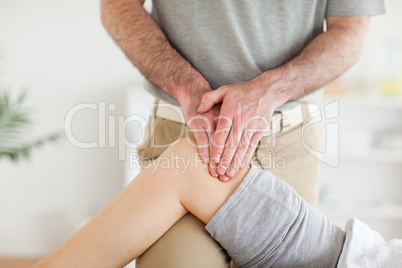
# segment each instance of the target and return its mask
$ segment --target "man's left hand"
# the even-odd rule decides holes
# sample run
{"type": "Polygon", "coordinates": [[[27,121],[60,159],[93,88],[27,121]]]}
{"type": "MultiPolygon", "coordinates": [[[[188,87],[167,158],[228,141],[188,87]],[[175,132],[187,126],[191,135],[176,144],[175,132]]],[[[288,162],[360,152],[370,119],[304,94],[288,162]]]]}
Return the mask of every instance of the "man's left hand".
{"type": "Polygon", "coordinates": [[[248,164],[259,142],[268,126],[272,115],[275,109],[284,103],[289,100],[285,90],[279,82],[275,83],[268,81],[264,78],[258,77],[247,82],[241,82],[223,86],[217,89],[204,94],[200,105],[197,111],[200,113],[204,113],[210,110],[215,104],[222,103],[220,114],[212,143],[212,149],[210,169],[211,175],[216,177],[216,170],[219,175],[221,181],[225,181],[235,176],[238,170],[248,164]]]}

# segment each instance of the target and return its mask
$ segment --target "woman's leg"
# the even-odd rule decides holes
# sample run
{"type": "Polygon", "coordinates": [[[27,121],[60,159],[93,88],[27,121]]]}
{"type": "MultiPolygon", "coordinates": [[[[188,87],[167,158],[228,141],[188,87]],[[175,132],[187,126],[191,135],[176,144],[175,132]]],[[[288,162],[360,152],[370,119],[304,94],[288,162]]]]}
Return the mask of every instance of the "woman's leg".
{"type": "Polygon", "coordinates": [[[236,177],[229,181],[224,183],[210,176],[207,167],[199,160],[196,148],[190,147],[188,140],[181,140],[162,154],[152,167],[142,172],[118,195],[110,202],[87,224],[65,243],[33,267],[119,267],[123,266],[140,255],[171,227],[178,220],[189,211],[207,224],[213,216],[240,184],[248,169],[241,170],[236,177]]]}
{"type": "MultiPolygon", "coordinates": [[[[192,214],[188,213],[174,224],[167,232],[140,256],[136,260],[136,268],[152,268],[156,267],[175,268],[181,268],[185,267],[200,268],[210,267],[219,268],[230,268],[230,258],[224,249],[209,234],[205,229],[205,224],[192,214]]],[[[145,137],[148,137],[147,142],[137,149],[141,167],[147,167],[164,152],[167,144],[171,144],[184,135],[191,137],[195,137],[186,125],[173,121],[158,117],[154,112],[148,123],[145,137]]]]}

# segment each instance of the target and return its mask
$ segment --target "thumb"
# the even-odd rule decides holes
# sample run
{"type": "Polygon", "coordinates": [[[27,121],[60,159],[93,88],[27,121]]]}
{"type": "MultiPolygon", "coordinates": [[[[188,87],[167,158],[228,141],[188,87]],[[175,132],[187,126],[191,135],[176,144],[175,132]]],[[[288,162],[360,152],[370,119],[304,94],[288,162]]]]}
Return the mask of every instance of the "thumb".
{"type": "Polygon", "coordinates": [[[202,97],[201,103],[197,110],[198,113],[204,113],[208,111],[216,104],[223,102],[223,100],[225,96],[227,91],[226,89],[221,87],[215,90],[205,93],[202,97]]]}

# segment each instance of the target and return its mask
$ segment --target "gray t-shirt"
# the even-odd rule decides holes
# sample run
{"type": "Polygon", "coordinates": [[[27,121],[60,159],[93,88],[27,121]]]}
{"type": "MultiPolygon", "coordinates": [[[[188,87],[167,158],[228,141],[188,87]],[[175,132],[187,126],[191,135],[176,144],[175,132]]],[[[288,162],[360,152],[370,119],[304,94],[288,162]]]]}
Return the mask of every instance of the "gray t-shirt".
{"type": "MultiPolygon", "coordinates": [[[[153,6],[151,14],[163,30],[173,47],[205,77],[213,89],[229,84],[247,81],[266,71],[280,66],[297,56],[307,44],[324,30],[324,20],[326,16],[372,15],[385,12],[383,0],[361,0],[357,1],[343,0],[280,0],[160,0],[153,0],[153,6]]],[[[176,100],[147,80],[145,86],[154,96],[175,105],[180,105],[176,100]]],[[[299,101],[317,103],[322,95],[322,89],[300,99],[299,101]]]]}

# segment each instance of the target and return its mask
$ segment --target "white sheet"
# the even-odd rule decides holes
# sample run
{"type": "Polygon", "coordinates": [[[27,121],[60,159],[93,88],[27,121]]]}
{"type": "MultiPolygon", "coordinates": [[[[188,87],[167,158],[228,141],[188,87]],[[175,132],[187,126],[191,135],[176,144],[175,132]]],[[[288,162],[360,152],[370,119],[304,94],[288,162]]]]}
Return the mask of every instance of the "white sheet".
{"type": "Polygon", "coordinates": [[[345,229],[347,234],[343,250],[338,263],[338,267],[341,268],[361,267],[368,268],[372,267],[378,268],[382,267],[393,268],[402,268],[402,239],[393,239],[385,242],[382,236],[362,222],[355,218],[353,218],[347,222],[345,229]]]}

